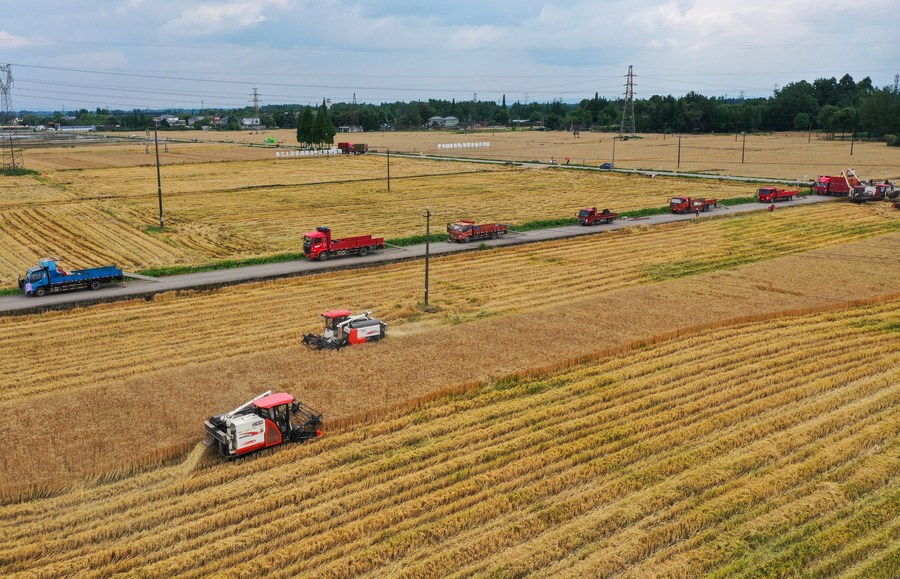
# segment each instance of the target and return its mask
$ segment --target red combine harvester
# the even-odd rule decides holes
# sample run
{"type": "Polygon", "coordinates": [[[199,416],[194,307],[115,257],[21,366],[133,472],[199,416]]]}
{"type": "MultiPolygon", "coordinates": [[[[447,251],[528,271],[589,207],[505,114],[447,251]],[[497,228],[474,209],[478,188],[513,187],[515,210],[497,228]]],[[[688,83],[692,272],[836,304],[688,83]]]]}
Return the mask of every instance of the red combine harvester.
{"type": "Polygon", "coordinates": [[[607,209],[603,209],[602,211],[598,211],[596,207],[582,208],[578,214],[579,223],[584,226],[592,225],[600,223],[611,223],[614,219],[618,218],[618,214],[607,209]]]}
{"type": "Polygon", "coordinates": [[[383,339],[386,335],[386,323],[371,317],[371,310],[352,317],[350,310],[332,310],[322,313],[325,323],[325,335],[307,334],[302,338],[302,343],[312,350],[331,349],[339,349],[349,344],[354,345],[383,339]]]}
{"type": "Polygon", "coordinates": [[[455,223],[447,223],[447,232],[450,241],[466,243],[473,240],[490,239],[496,239],[501,235],[506,235],[509,229],[508,225],[495,223],[489,224],[476,225],[474,221],[470,220],[461,220],[455,223]]]}
{"type": "Polygon", "coordinates": [[[325,261],[330,257],[355,254],[364,257],[370,251],[384,249],[384,238],[374,238],[370,235],[336,239],[332,239],[330,227],[317,227],[315,231],[304,234],[304,254],[308,259],[325,261]]]}
{"type": "Polygon", "coordinates": [[[322,415],[295,399],[291,394],[268,391],[229,412],[214,416],[204,422],[208,436],[204,443],[208,445],[214,445],[220,454],[229,458],[233,458],[287,442],[299,442],[311,439],[321,435],[322,415]]]}
{"type": "Polygon", "coordinates": [[[706,212],[717,205],[717,199],[709,199],[685,197],[675,197],[670,199],[670,210],[674,213],[680,213],[684,214],[701,211],[706,212]]]}
{"type": "Polygon", "coordinates": [[[758,189],[757,196],[759,201],[765,203],[770,203],[778,201],[789,201],[794,199],[800,192],[796,190],[789,190],[772,187],[767,187],[758,189]]]}
{"type": "Polygon", "coordinates": [[[870,180],[870,184],[865,186],[861,190],[857,188],[850,194],[850,198],[853,202],[860,203],[868,201],[877,201],[886,199],[896,199],[897,195],[894,184],[890,181],[886,181],[881,183],[876,183],[870,180]]]}

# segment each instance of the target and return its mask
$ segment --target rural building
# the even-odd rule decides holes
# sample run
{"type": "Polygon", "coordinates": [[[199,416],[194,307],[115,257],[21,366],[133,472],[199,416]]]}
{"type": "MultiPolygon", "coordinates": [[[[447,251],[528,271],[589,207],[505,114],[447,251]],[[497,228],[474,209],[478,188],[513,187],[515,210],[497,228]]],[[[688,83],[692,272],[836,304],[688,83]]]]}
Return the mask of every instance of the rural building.
{"type": "Polygon", "coordinates": [[[432,128],[448,128],[455,127],[459,125],[459,119],[453,116],[443,117],[438,116],[434,116],[429,118],[427,122],[428,126],[432,128]]]}
{"type": "Polygon", "coordinates": [[[245,117],[240,119],[241,128],[250,129],[257,129],[261,127],[261,123],[259,117],[245,117]]]}
{"type": "Polygon", "coordinates": [[[171,127],[178,126],[185,126],[186,122],[178,117],[174,115],[168,114],[163,114],[152,118],[156,123],[160,123],[165,122],[171,127]]]}
{"type": "Polygon", "coordinates": [[[343,133],[351,133],[362,132],[364,131],[363,127],[359,126],[351,125],[343,125],[338,127],[338,132],[343,133]]]}

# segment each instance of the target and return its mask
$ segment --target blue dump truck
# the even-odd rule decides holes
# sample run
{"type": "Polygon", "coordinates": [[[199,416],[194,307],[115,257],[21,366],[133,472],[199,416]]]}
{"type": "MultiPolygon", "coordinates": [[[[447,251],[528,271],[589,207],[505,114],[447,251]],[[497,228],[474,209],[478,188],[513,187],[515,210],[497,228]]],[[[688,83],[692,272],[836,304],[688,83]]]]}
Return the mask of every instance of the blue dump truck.
{"type": "Polygon", "coordinates": [[[20,288],[28,295],[40,297],[48,293],[87,288],[93,290],[99,289],[103,283],[119,282],[123,281],[123,271],[115,266],[109,266],[79,270],[68,272],[58,267],[56,261],[52,259],[42,259],[38,265],[29,269],[26,273],[24,279],[20,277],[18,281],[20,288]]]}

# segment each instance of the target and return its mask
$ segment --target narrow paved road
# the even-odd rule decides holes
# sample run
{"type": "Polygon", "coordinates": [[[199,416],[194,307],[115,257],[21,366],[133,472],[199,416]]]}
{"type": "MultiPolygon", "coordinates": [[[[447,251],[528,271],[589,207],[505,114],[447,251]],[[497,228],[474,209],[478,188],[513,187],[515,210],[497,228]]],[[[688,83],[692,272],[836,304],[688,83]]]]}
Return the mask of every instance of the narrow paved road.
{"type": "MultiPolygon", "coordinates": [[[[44,296],[40,298],[17,295],[0,297],[0,315],[13,315],[53,309],[63,309],[103,302],[146,297],[159,293],[178,290],[212,288],[247,282],[305,275],[334,270],[367,267],[386,263],[420,259],[425,256],[425,244],[391,249],[363,257],[353,256],[338,258],[324,262],[299,260],[163,277],[152,281],[142,279],[128,281],[126,287],[114,285],[104,287],[97,291],[84,290],[44,296]]],[[[576,225],[523,232],[511,231],[507,237],[484,242],[492,248],[588,235],[640,225],[655,225],[695,219],[693,214],[684,215],[662,214],[642,218],[622,219],[612,223],[587,227],[576,225]]],[[[718,207],[707,213],[701,213],[701,219],[711,217],[766,210],[767,204],[749,203],[727,207],[718,207]]],[[[430,243],[430,255],[438,255],[477,250],[480,243],[463,244],[446,242],[430,243]]],[[[806,205],[836,198],[812,195],[777,204],[778,208],[799,205],[806,205]]]]}

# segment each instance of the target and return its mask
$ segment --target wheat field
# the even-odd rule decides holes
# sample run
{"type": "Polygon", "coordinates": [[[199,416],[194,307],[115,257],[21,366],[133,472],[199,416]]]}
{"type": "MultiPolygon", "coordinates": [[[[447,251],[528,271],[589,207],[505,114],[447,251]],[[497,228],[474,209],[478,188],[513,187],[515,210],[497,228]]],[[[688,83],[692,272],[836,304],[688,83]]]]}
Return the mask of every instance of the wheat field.
{"type": "Polygon", "coordinates": [[[896,259],[898,217],[875,206],[851,206],[842,221],[835,221],[829,207],[807,206],[776,212],[623,231],[577,239],[449,256],[431,261],[431,298],[437,312],[421,311],[422,265],[410,263],[178,294],[44,314],[0,318],[0,364],[4,369],[0,400],[0,427],[22,443],[0,457],[0,495],[13,496],[64,488],[77,481],[124,472],[178,456],[197,440],[203,419],[257,393],[258,385],[294,390],[333,421],[350,418],[446,388],[594,352],[601,348],[726,319],[892,294],[900,282],[896,259]],[[355,310],[371,309],[390,325],[390,341],[341,352],[336,360],[298,346],[302,333],[320,330],[320,311],[346,307],[355,310]],[[15,418],[24,412],[59,426],[50,437],[15,418]],[[69,409],[101,407],[109,411],[96,414],[88,427],[69,409]],[[600,255],[610,267],[588,267],[600,255]],[[703,307],[680,308],[680,304],[697,302],[703,307]]]}
{"type": "Polygon", "coordinates": [[[446,394],[330,433],[311,444],[286,447],[233,463],[218,464],[194,452],[185,463],[0,508],[0,569],[6,576],[208,576],[343,577],[356,575],[413,577],[643,575],[782,576],[802,574],[893,578],[900,570],[897,544],[900,404],[900,302],[895,298],[849,308],[832,306],[817,313],[759,319],[653,341],[576,363],[560,361],[554,371],[508,376],[446,394]]]}
{"type": "MultiPolygon", "coordinates": [[[[681,134],[681,158],[679,166],[679,135],[641,134],[626,141],[617,140],[613,152],[613,133],[581,132],[578,138],[566,131],[484,131],[472,132],[436,130],[411,132],[373,132],[337,136],[336,141],[364,142],[379,151],[419,153],[466,158],[481,158],[527,162],[535,160],[546,163],[552,158],[563,164],[568,156],[571,164],[596,166],[601,163],[615,161],[616,167],[657,171],[701,172],[722,175],[808,180],[822,174],[837,175],[842,170],[854,167],[863,179],[900,178],[900,148],[887,146],[882,142],[855,142],[851,153],[851,141],[825,140],[822,135],[801,133],[748,134],[745,139],[741,135],[681,134]],[[439,149],[437,144],[481,142],[490,142],[490,147],[439,149]]],[[[243,132],[215,132],[183,131],[168,133],[174,138],[261,144],[270,136],[289,145],[296,143],[294,132],[286,130],[273,130],[258,134],[243,132]]]]}
{"type": "Polygon", "coordinates": [[[324,224],[331,226],[337,236],[373,234],[393,239],[423,234],[422,210],[429,205],[437,218],[448,221],[464,218],[514,223],[571,217],[584,205],[608,206],[621,211],[663,206],[671,195],[689,191],[696,196],[724,198],[753,195],[752,184],[640,177],[548,169],[509,168],[402,158],[392,162],[392,188],[387,192],[384,159],[364,156],[278,161],[244,161],[174,165],[164,168],[164,208],[166,228],[160,231],[155,167],[119,167],[50,172],[36,176],[0,179],[0,286],[13,284],[16,277],[42,257],[57,256],[69,269],[115,264],[133,271],[153,266],[203,264],[213,260],[270,256],[302,250],[302,234],[324,224]]]}

